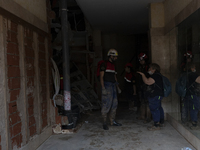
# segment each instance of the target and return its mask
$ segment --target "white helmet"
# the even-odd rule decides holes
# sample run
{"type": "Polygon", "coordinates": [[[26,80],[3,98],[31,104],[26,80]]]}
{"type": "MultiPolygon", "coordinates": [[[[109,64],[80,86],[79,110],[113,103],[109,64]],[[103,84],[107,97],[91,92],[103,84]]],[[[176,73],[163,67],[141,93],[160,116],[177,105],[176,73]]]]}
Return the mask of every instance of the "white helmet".
{"type": "Polygon", "coordinates": [[[117,50],[113,49],[110,49],[107,54],[107,56],[118,56],[118,54],[117,50]]]}

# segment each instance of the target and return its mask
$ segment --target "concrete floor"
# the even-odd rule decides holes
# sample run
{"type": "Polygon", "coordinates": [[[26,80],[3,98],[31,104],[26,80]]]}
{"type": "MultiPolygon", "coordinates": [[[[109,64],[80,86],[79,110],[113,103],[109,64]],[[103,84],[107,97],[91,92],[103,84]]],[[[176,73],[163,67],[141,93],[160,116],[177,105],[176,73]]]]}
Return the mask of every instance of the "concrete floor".
{"type": "Polygon", "coordinates": [[[121,127],[117,127],[109,126],[109,131],[103,131],[102,127],[100,111],[92,112],[90,116],[84,120],[89,123],[84,123],[81,128],[76,132],[78,133],[68,134],[52,135],[47,141],[40,146],[37,150],[180,150],[184,147],[189,147],[193,150],[196,149],[187,141],[167,122],[165,122],[165,127],[161,128],[161,130],[153,131],[148,131],[147,127],[152,125],[153,121],[145,125],[141,120],[136,120],[136,115],[133,111],[129,111],[125,104],[118,110],[117,117],[117,121],[123,124],[121,127]]]}

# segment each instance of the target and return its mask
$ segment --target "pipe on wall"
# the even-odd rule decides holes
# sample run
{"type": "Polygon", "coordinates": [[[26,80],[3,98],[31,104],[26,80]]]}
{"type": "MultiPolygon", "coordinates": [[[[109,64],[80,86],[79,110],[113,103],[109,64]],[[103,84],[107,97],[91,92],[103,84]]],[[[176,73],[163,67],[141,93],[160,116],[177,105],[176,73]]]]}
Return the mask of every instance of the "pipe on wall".
{"type": "Polygon", "coordinates": [[[70,83],[70,59],[69,54],[68,31],[68,23],[67,6],[67,0],[60,0],[60,8],[61,24],[62,38],[62,42],[63,60],[63,79],[64,97],[64,110],[69,111],[71,110],[71,100],[70,83]]]}

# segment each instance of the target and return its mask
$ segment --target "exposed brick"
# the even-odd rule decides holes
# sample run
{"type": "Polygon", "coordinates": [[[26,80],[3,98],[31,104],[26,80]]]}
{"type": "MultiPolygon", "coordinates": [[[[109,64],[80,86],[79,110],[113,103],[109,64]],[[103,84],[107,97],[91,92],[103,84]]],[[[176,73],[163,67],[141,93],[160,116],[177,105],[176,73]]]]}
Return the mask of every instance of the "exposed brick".
{"type": "Polygon", "coordinates": [[[28,112],[29,116],[32,116],[34,113],[34,109],[33,104],[32,106],[28,108],[28,112]]]}
{"type": "Polygon", "coordinates": [[[44,36],[43,36],[39,34],[38,39],[38,40],[40,43],[44,43],[44,38],[45,40],[44,36]]]}
{"type": "Polygon", "coordinates": [[[40,83],[42,84],[46,84],[46,77],[40,77],[40,83]]]}
{"type": "Polygon", "coordinates": [[[61,124],[61,116],[55,116],[56,120],[56,124],[61,124]]]}
{"type": "MultiPolygon", "coordinates": [[[[41,117],[42,115],[42,119],[47,118],[47,113],[42,113],[41,117]]],[[[46,112],[47,112],[47,111],[46,110],[46,112]]]]}
{"type": "Polygon", "coordinates": [[[33,105],[34,103],[34,99],[31,95],[28,99],[28,101],[29,107],[33,105]]]}
{"type": "Polygon", "coordinates": [[[42,94],[46,93],[46,89],[47,91],[46,86],[42,86],[41,89],[41,94],[42,94]]]}
{"type": "Polygon", "coordinates": [[[12,148],[14,148],[14,146],[18,146],[18,149],[21,145],[22,141],[22,135],[20,134],[16,136],[11,139],[12,141],[12,148]]]}
{"type": "Polygon", "coordinates": [[[10,102],[17,100],[18,96],[19,96],[20,90],[18,89],[16,90],[10,90],[10,102]]]}
{"type": "Polygon", "coordinates": [[[20,123],[22,122],[18,123],[14,125],[11,127],[10,128],[11,137],[13,137],[20,133],[21,133],[21,129],[22,123],[20,123]]]}
{"type": "Polygon", "coordinates": [[[46,119],[43,119],[42,126],[42,128],[44,128],[48,125],[47,121],[47,117],[46,119]]]}
{"type": "Polygon", "coordinates": [[[10,65],[19,66],[19,56],[7,54],[7,65],[10,65]]]}
{"type": "Polygon", "coordinates": [[[46,49],[45,50],[45,45],[43,44],[39,44],[39,52],[45,53],[46,49]]]}
{"type": "Polygon", "coordinates": [[[19,67],[9,66],[8,69],[8,77],[20,77],[20,71],[19,67]]]}
{"type": "Polygon", "coordinates": [[[24,45],[27,47],[32,48],[33,46],[33,39],[29,38],[24,38],[24,45]]]}
{"type": "Polygon", "coordinates": [[[47,96],[46,98],[46,93],[42,93],[41,96],[41,100],[42,102],[46,102],[47,96]]]}
{"type": "Polygon", "coordinates": [[[18,31],[18,24],[12,21],[11,22],[11,26],[10,30],[11,30],[17,33],[18,31]]]}
{"type": "Polygon", "coordinates": [[[39,54],[39,59],[41,60],[45,60],[46,58],[45,53],[40,51],[39,54]]]}
{"type": "Polygon", "coordinates": [[[30,77],[28,78],[27,79],[27,86],[34,86],[34,77],[30,77]]]}
{"type": "Polygon", "coordinates": [[[30,136],[34,136],[32,135],[36,134],[36,126],[34,125],[29,128],[30,136]]]}
{"type": "Polygon", "coordinates": [[[61,116],[59,116],[58,112],[58,108],[56,106],[55,111],[55,118],[56,124],[61,124],[61,116]]]}
{"type": "Polygon", "coordinates": [[[47,116],[47,108],[46,108],[42,110],[42,114],[44,117],[45,119],[47,116]]]}
{"type": "Polygon", "coordinates": [[[9,31],[8,29],[7,34],[7,41],[9,42],[18,43],[17,37],[17,33],[16,33],[12,31],[9,31]]]}
{"type": "Polygon", "coordinates": [[[46,69],[42,68],[39,68],[39,75],[42,76],[46,76],[46,69]]]}
{"type": "Polygon", "coordinates": [[[29,117],[29,126],[30,126],[36,123],[35,121],[35,117],[34,116],[30,116],[32,117],[29,117]]]}
{"type": "Polygon", "coordinates": [[[30,68],[32,69],[26,69],[26,75],[29,76],[34,76],[35,75],[35,71],[34,68],[30,68]]]}
{"type": "Polygon", "coordinates": [[[20,87],[20,78],[10,78],[12,79],[8,79],[8,86],[10,90],[13,89],[21,88],[20,87]]]}
{"type": "Polygon", "coordinates": [[[17,105],[16,101],[14,102],[9,103],[9,114],[11,114],[15,112],[17,112],[17,105]]]}
{"type": "Polygon", "coordinates": [[[46,62],[43,60],[39,60],[39,64],[40,68],[43,68],[41,69],[46,68],[46,62]]]}
{"type": "Polygon", "coordinates": [[[9,124],[10,126],[15,124],[20,121],[21,121],[19,114],[19,112],[15,112],[17,113],[14,113],[10,115],[9,116],[9,124]]]}
{"type": "Polygon", "coordinates": [[[7,47],[7,53],[16,54],[14,55],[19,55],[19,53],[18,44],[14,43],[8,42],[7,47]]]}
{"type": "Polygon", "coordinates": [[[34,57],[26,57],[26,62],[27,64],[31,64],[33,68],[35,60],[34,57]]]}
{"type": "Polygon", "coordinates": [[[33,36],[33,31],[32,30],[25,27],[24,32],[25,37],[27,37],[32,38],[33,36]]]}
{"type": "Polygon", "coordinates": [[[35,54],[33,49],[26,46],[25,47],[25,53],[26,57],[35,57],[35,54]]]}

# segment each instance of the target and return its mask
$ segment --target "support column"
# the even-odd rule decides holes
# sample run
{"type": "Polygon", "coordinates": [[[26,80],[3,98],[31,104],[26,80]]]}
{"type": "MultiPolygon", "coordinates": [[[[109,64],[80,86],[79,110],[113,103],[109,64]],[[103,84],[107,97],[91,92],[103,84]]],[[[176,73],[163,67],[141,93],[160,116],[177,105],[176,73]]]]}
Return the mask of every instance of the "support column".
{"type": "MultiPolygon", "coordinates": [[[[165,35],[165,23],[164,8],[164,4],[162,3],[151,3],[150,6],[150,36],[151,42],[150,40],[151,46],[151,51],[152,63],[157,63],[161,68],[161,73],[165,76],[171,81],[171,66],[170,62],[171,62],[170,42],[170,36],[169,34],[165,35]]],[[[169,97],[165,98],[163,98],[162,103],[165,113],[167,112],[171,112],[171,107],[172,93],[169,97]]]]}
{"type": "Polygon", "coordinates": [[[62,42],[63,60],[63,77],[64,95],[64,109],[68,111],[72,110],[71,109],[71,101],[70,84],[70,62],[69,53],[68,36],[68,30],[67,7],[67,1],[65,0],[61,0],[60,3],[61,22],[62,29],[62,42]]]}

